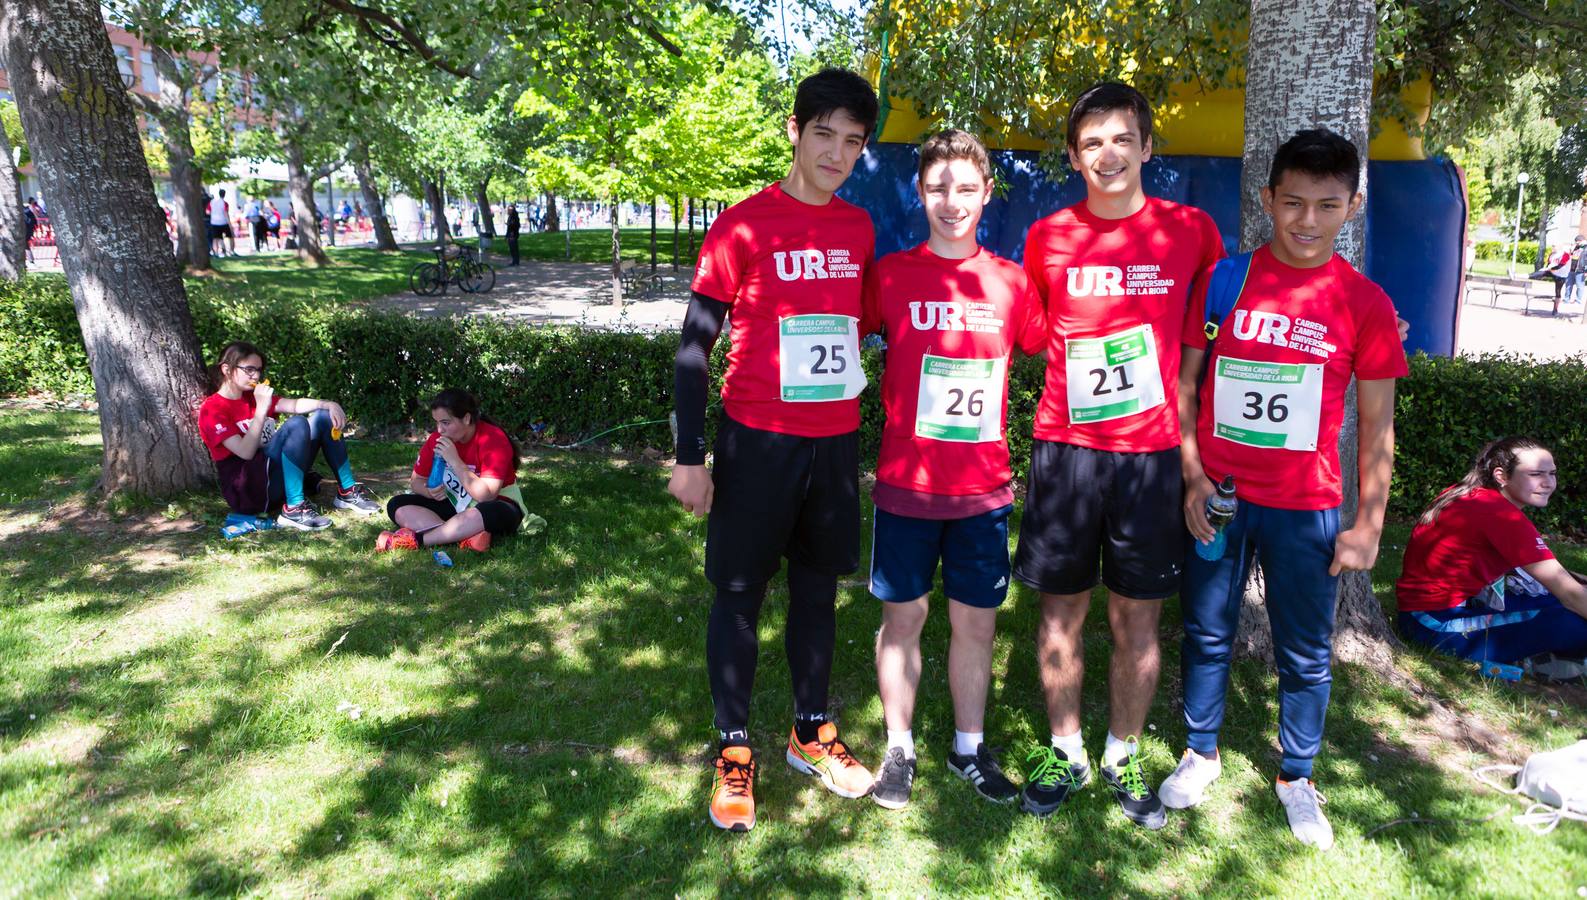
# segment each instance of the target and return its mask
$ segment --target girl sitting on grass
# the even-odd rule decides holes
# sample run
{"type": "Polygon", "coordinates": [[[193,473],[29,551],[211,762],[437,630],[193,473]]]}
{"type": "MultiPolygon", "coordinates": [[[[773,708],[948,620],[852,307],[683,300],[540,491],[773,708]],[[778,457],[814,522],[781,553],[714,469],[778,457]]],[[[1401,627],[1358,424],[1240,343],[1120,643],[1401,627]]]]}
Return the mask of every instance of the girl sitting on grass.
{"type": "Polygon", "coordinates": [[[1412,533],[1397,586],[1399,631],[1407,640],[1471,660],[1511,663],[1548,653],[1581,660],[1587,653],[1587,579],[1566,569],[1553,554],[1523,510],[1527,507],[1544,508],[1557,485],[1557,471],[1550,451],[1526,437],[1508,437],[1486,445],[1463,480],[1443,492],[1422,515],[1412,533]]]}
{"type": "Polygon", "coordinates": [[[264,353],[250,343],[234,341],[223,349],[213,375],[218,389],[199,406],[200,433],[215,463],[223,495],[234,512],[261,517],[278,508],[277,526],[315,531],[332,525],[305,497],[305,483],[316,487],[321,477],[309,470],[316,455],[321,453],[341,483],[333,502],[334,507],[362,514],[377,514],[381,508],[367,489],[354,478],[340,433],[346,422],[345,412],[335,401],[277,396],[264,376],[266,364],[264,353]],[[292,416],[278,427],[276,417],[284,413],[292,416]]]}
{"type": "Polygon", "coordinates": [[[376,552],[455,543],[481,553],[490,547],[493,536],[501,537],[517,531],[524,519],[525,504],[515,481],[520,455],[514,440],[498,425],[480,411],[478,401],[468,391],[454,388],[441,391],[429,404],[436,429],[421,448],[410,477],[410,492],[391,498],[386,510],[398,528],[378,535],[376,552]]]}

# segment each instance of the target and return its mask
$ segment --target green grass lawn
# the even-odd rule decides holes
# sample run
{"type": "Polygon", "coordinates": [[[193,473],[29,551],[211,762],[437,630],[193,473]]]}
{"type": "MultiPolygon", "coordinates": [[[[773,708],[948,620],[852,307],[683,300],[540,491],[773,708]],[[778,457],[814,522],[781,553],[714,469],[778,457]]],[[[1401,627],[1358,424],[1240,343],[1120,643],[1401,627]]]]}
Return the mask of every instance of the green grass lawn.
{"type": "Polygon", "coordinates": [[[399,253],[386,253],[364,247],[350,248],[328,248],[331,266],[320,268],[304,265],[289,253],[215,259],[212,264],[217,274],[205,279],[189,278],[188,282],[205,281],[232,293],[243,294],[256,291],[341,302],[371,298],[408,290],[408,273],[416,263],[433,259],[433,254],[426,250],[409,248],[399,253]]]}
{"type": "MultiPolygon", "coordinates": [[[[332,531],[219,539],[220,499],[195,495],[121,521],[82,503],[98,467],[99,433],[92,414],[6,410],[0,416],[0,887],[5,896],[553,896],[706,895],[1573,896],[1587,881],[1587,828],[1571,823],[1538,837],[1506,820],[1522,806],[1458,773],[1491,760],[1439,734],[1424,695],[1440,698],[1467,725],[1494,729],[1493,751],[1513,758],[1571,741],[1587,727],[1581,692],[1482,681],[1461,663],[1406,651],[1398,662],[1426,688],[1420,695],[1356,667],[1340,667],[1319,778],[1340,843],[1326,855],[1293,844],[1270,786],[1277,759],[1273,676],[1254,662],[1236,667],[1224,744],[1226,771],[1213,799],[1152,834],[1128,824],[1095,785],[1046,822],[981,801],[942,764],[953,726],[944,675],[946,616],[934,612],[925,640],[926,671],[915,729],[922,756],[914,803],[899,813],[829,795],[779,761],[791,704],[780,634],[785,596],[776,590],[766,606],[752,736],[762,755],[760,824],[746,836],[721,834],[705,820],[710,708],[701,652],[710,592],[700,572],[704,531],[664,494],[665,469],[592,454],[535,453],[520,482],[530,507],[550,520],[544,534],[507,540],[482,557],[454,550],[455,569],[440,569],[424,554],[374,556],[369,549],[381,522],[339,515],[332,531]],[[1485,823],[1376,827],[1397,818],[1482,819],[1485,823]]],[[[1002,610],[987,733],[1011,763],[1046,732],[1033,659],[1034,597],[1018,590],[1002,610]]],[[[858,576],[843,581],[832,702],[856,751],[874,766],[885,743],[870,648],[880,615],[858,576]]],[[[1164,620],[1164,680],[1143,741],[1153,781],[1168,773],[1180,748],[1177,605],[1170,600],[1164,620]]],[[[353,463],[388,495],[412,457],[414,445],[354,443],[353,463]]],[[[1091,624],[1085,730],[1100,745],[1108,641],[1100,610],[1091,624]]],[[[1388,597],[1407,529],[1391,529],[1374,583],[1388,597]]],[[[1560,548],[1573,568],[1587,565],[1582,548],[1560,548]]]]}
{"type": "MultiPolygon", "coordinates": [[[[606,262],[610,260],[610,230],[601,228],[571,230],[571,239],[563,232],[523,232],[520,237],[520,254],[523,259],[560,261],[569,259],[567,248],[571,242],[571,260],[583,262],[606,262]]],[[[650,232],[648,228],[620,228],[620,256],[650,263],[650,232]]],[[[694,237],[695,251],[691,254],[687,229],[680,230],[678,240],[679,265],[692,266],[704,234],[697,226],[694,237]]],[[[670,266],[673,262],[671,228],[659,228],[656,234],[657,264],[670,266]]],[[[492,258],[506,253],[505,239],[494,240],[492,258]]],[[[474,244],[471,238],[464,242],[474,244]]]]}

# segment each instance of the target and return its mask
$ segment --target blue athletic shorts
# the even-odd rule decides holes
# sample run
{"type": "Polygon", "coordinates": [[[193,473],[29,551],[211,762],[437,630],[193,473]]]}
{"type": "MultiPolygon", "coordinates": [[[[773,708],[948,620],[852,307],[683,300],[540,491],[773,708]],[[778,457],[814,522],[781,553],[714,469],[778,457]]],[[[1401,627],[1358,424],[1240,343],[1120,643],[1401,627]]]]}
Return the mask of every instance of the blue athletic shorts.
{"type": "Polygon", "coordinates": [[[870,593],[886,602],[910,602],[930,592],[940,559],[945,593],[951,599],[977,608],[996,608],[1005,600],[1008,591],[1010,568],[1008,541],[1008,525],[1012,504],[981,514],[960,519],[932,520],[895,515],[879,508],[875,509],[870,580],[870,593]]]}

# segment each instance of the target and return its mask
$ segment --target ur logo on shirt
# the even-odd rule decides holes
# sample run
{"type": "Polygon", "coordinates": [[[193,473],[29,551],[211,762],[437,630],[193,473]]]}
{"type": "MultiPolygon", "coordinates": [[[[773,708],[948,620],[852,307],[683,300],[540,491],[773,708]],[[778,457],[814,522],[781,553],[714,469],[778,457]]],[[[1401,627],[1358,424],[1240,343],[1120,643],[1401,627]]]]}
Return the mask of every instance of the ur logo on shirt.
{"type": "Polygon", "coordinates": [[[1280,347],[1288,347],[1289,343],[1286,337],[1291,325],[1289,317],[1276,313],[1258,311],[1236,310],[1234,314],[1233,327],[1233,335],[1238,340],[1247,341],[1252,340],[1280,347]]]}
{"type": "Polygon", "coordinates": [[[858,278],[860,274],[860,265],[852,260],[849,249],[807,249],[774,252],[777,277],[783,281],[816,280],[858,278]]]}
{"type": "Polygon", "coordinates": [[[1084,297],[1121,296],[1125,294],[1123,283],[1124,274],[1121,268],[1110,266],[1081,266],[1067,268],[1067,286],[1069,295],[1073,297],[1084,297]]]}
{"type": "Polygon", "coordinates": [[[947,301],[911,301],[909,304],[911,323],[916,330],[925,331],[933,330],[952,331],[964,331],[963,311],[958,303],[947,301]]]}

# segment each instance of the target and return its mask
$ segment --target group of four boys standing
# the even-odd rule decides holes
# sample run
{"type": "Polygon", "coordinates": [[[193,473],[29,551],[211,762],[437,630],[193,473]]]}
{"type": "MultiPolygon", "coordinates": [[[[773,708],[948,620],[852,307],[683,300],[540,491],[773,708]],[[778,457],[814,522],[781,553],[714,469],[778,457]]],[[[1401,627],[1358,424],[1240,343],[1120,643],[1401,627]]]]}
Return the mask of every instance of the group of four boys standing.
{"type": "Polygon", "coordinates": [[[1151,829],[1165,824],[1164,807],[1192,807],[1221,772],[1217,743],[1244,580],[1253,556],[1264,563],[1279,677],[1281,766],[1275,789],[1301,842],[1327,848],[1334,839],[1311,778],[1327,707],[1336,583],[1340,571],[1369,569],[1375,559],[1392,465],[1393,380],[1408,371],[1389,297],[1332,251],[1336,234],[1359,207],[1357,150],[1326,130],[1304,131],[1280,148],[1262,201],[1274,220],[1274,240],[1247,257],[1226,261],[1238,303],[1206,330],[1206,288],[1224,253],[1216,226],[1202,210],[1145,196],[1141,168],[1151,155],[1151,107],[1135,89],[1101,83],[1078,97],[1067,119],[1068,160],[1086,181],[1087,198],[1032,225],[1020,267],[977,245],[976,228],[994,187],[986,149],[965,132],[940,132],[921,146],[918,188],[931,231],[925,244],[876,260],[870,216],[836,196],[876,126],[877,96],[858,74],[830,68],[801,82],[786,130],[795,151],[790,175],[722,213],[704,242],[676,361],[677,460],[668,489],[690,513],[708,517],[705,573],[716,589],[705,647],[719,740],[709,812],[716,826],[739,832],[754,827],[756,760],[747,735],[760,606],[785,557],[789,599],[785,636],[795,712],[785,760],[835,793],[899,809],[908,802],[916,766],[911,721],[921,666],[920,635],[939,561],[952,629],[947,668],[957,728],[947,765],[984,797],[1048,816],[1094,777],[1081,736],[1082,628],[1097,581],[1106,586],[1113,641],[1108,731],[1096,769],[1129,819],[1151,829]],[[871,592],[884,602],[875,660],[889,744],[876,775],[852,755],[827,712],[838,578],[859,566],[860,338],[879,330],[888,346],[881,393],[886,417],[876,475],[871,592]],[[1022,790],[1005,776],[983,736],[995,621],[1011,575],[1042,595],[1036,646],[1052,741],[1034,751],[1022,790]],[[1156,791],[1145,781],[1136,744],[1157,686],[1159,606],[1177,591],[1183,604],[1186,743],[1180,765],[1156,791]],[[1014,351],[1047,357],[1020,540],[1010,568],[1011,471],[1005,433],[1007,366],[1014,351]],[[1341,532],[1338,436],[1350,377],[1359,379],[1360,505],[1354,527],[1341,532]],[[1240,501],[1221,560],[1190,554],[1186,532],[1205,543],[1214,536],[1203,509],[1217,479],[1236,474],[1240,501]],[[730,312],[732,329],[712,471],[704,467],[707,358],[730,312]]]}

